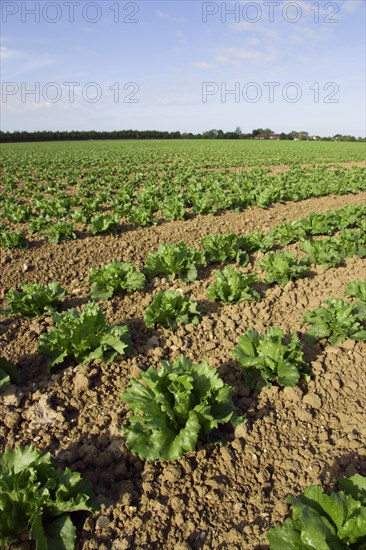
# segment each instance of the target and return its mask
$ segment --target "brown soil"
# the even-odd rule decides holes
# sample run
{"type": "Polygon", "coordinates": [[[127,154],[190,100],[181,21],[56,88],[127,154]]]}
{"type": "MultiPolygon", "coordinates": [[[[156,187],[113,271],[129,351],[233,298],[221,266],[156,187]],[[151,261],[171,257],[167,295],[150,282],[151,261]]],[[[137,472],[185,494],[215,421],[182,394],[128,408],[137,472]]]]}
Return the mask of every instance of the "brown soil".
{"type": "MultiPolygon", "coordinates": [[[[365,384],[366,344],[347,341],[337,346],[328,346],[325,341],[312,348],[305,346],[305,356],[310,363],[311,381],[294,388],[272,388],[256,393],[245,387],[241,371],[231,353],[245,329],[254,328],[260,331],[273,324],[288,332],[304,332],[301,322],[304,313],[331,296],[342,296],[347,283],[365,277],[366,260],[354,257],[338,268],[312,270],[311,276],[282,287],[258,284],[263,299],[259,303],[223,306],[207,301],[207,289],[214,279],[214,269],[201,269],[199,280],[190,285],[157,279],[148,284],[144,292],[115,298],[102,304],[109,323],[128,324],[134,345],[132,356],[107,366],[97,361],[89,365],[70,365],[47,375],[43,358],[37,354],[38,337],[52,325],[51,317],[29,320],[16,316],[0,317],[1,355],[17,363],[22,373],[22,385],[9,387],[0,396],[0,446],[33,443],[41,450],[49,450],[59,465],[72,467],[91,481],[102,509],[94,517],[79,517],[78,548],[83,550],[166,549],[267,549],[265,533],[272,526],[284,520],[288,510],[285,500],[287,495],[302,492],[307,485],[322,483],[326,489],[333,489],[339,475],[366,474],[364,407],[366,399],[365,384]],[[234,401],[240,411],[248,415],[248,424],[234,431],[226,430],[227,446],[200,445],[198,449],[173,462],[144,463],[127,451],[121,429],[128,408],[120,402],[120,394],[129,384],[129,380],[150,365],[158,366],[160,358],[169,360],[183,352],[196,362],[206,359],[234,389],[234,401]],[[180,288],[191,293],[203,313],[201,324],[181,326],[176,333],[166,329],[146,330],[142,321],[143,311],[158,288],[180,288]]],[[[35,241],[30,249],[7,252],[1,256],[1,299],[7,290],[23,283],[60,281],[69,293],[65,306],[78,306],[88,301],[88,269],[115,259],[134,262],[140,269],[148,251],[155,250],[159,243],[183,240],[196,246],[202,237],[213,232],[267,230],[277,223],[352,204],[364,204],[366,193],[355,195],[318,198],[296,203],[278,204],[267,210],[251,208],[241,213],[227,213],[217,217],[207,216],[127,232],[116,237],[87,237],[55,246],[35,241]]],[[[258,252],[251,261],[256,262],[261,256],[258,252]]]]}

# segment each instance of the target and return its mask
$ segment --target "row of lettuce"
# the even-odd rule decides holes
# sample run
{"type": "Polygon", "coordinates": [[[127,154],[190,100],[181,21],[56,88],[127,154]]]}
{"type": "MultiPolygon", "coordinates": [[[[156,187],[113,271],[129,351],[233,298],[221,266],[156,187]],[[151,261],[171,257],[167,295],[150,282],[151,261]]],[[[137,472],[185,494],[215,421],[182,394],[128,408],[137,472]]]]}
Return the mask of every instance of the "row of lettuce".
{"type": "MultiPolygon", "coordinates": [[[[49,371],[68,357],[80,363],[86,363],[96,359],[111,363],[117,356],[126,357],[132,352],[132,342],[128,327],[124,325],[108,325],[102,309],[92,301],[79,310],[69,309],[61,313],[53,312],[54,326],[46,333],[41,334],[39,340],[39,352],[46,358],[49,371]]],[[[243,367],[260,371],[260,375],[266,384],[277,382],[283,385],[294,386],[306,369],[298,336],[294,333],[288,340],[280,329],[270,326],[262,337],[254,330],[247,331],[241,338],[238,346],[234,348],[234,354],[243,367]],[[273,344],[279,360],[262,360],[256,363],[255,358],[267,353],[273,344]]],[[[304,336],[308,343],[312,344],[325,338],[333,345],[348,339],[362,341],[366,340],[366,332],[364,325],[366,318],[366,281],[357,280],[347,285],[345,295],[354,299],[350,302],[339,298],[330,298],[317,308],[306,313],[303,318],[303,325],[309,326],[304,336]]],[[[161,325],[176,331],[178,324],[199,323],[200,312],[195,302],[177,291],[158,291],[144,314],[145,325],[149,328],[161,325]]],[[[47,303],[46,310],[50,313],[50,304],[56,305],[54,301],[49,301],[48,290],[55,291],[58,296],[63,292],[58,283],[51,283],[47,286],[37,285],[29,285],[21,292],[13,291],[9,294],[21,296],[13,310],[27,315],[42,314],[39,298],[47,303]],[[22,301],[25,297],[25,309],[22,301]],[[35,299],[38,303],[33,307],[35,299]]],[[[16,368],[12,363],[4,359],[0,359],[0,387],[10,382],[18,382],[19,378],[16,368]]],[[[249,372],[248,381],[252,387],[253,383],[249,372]]]]}
{"type": "Polygon", "coordinates": [[[164,175],[158,180],[152,175],[148,182],[142,180],[142,175],[134,174],[128,182],[85,181],[71,186],[56,181],[40,184],[35,192],[34,184],[24,185],[20,188],[11,183],[5,184],[0,195],[2,206],[0,214],[0,246],[6,248],[30,246],[27,235],[37,234],[45,237],[53,244],[77,238],[76,223],[84,224],[91,235],[104,234],[118,234],[126,224],[136,227],[148,226],[164,220],[184,219],[199,214],[214,214],[231,209],[236,210],[250,206],[266,207],[281,201],[295,201],[332,194],[356,193],[366,189],[365,172],[361,167],[352,170],[340,169],[313,168],[309,171],[298,169],[272,176],[262,169],[240,174],[195,173],[194,169],[186,168],[186,173],[164,182],[164,175]],[[26,232],[9,230],[9,224],[26,224],[26,232]]]}

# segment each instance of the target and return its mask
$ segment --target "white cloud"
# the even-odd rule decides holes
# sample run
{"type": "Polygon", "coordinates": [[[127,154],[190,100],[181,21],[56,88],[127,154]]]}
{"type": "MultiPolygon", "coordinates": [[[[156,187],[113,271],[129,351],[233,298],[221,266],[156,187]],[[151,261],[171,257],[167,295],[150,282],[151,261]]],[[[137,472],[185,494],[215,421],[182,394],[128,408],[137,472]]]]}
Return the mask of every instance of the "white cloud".
{"type": "Polygon", "coordinates": [[[193,63],[193,66],[200,69],[206,70],[214,68],[214,65],[211,64],[204,61],[197,61],[193,63]]]}
{"type": "Polygon", "coordinates": [[[272,40],[281,40],[281,36],[279,32],[273,28],[267,28],[264,24],[260,22],[254,25],[251,23],[244,21],[238,23],[233,23],[230,28],[235,32],[242,33],[242,32],[254,34],[263,38],[268,38],[272,40]]]}
{"type": "Polygon", "coordinates": [[[258,38],[252,37],[247,40],[248,44],[252,46],[258,46],[260,44],[260,40],[258,38]]]}
{"type": "Polygon", "coordinates": [[[360,0],[343,0],[341,6],[344,11],[348,13],[354,13],[365,4],[360,0]]]}
{"type": "Polygon", "coordinates": [[[271,63],[277,59],[277,55],[276,51],[272,49],[268,52],[263,52],[257,49],[224,48],[216,55],[215,60],[220,63],[235,66],[242,66],[243,62],[247,62],[255,66],[259,66],[271,63]]]}
{"type": "Polygon", "coordinates": [[[156,12],[159,19],[161,19],[171,21],[177,23],[184,23],[185,21],[185,19],[180,17],[176,17],[169,14],[168,13],[157,10],[157,12],[156,12]]]}
{"type": "MultiPolygon", "coordinates": [[[[322,23],[321,27],[313,21],[302,18],[299,22],[292,24],[278,24],[274,27],[269,27],[260,22],[254,26],[245,21],[231,26],[232,30],[237,33],[246,33],[245,44],[248,46],[254,46],[254,50],[260,47],[263,51],[266,46],[271,51],[275,45],[281,52],[286,45],[301,46],[310,51],[326,43],[328,43],[334,38],[336,30],[336,25],[322,23]]],[[[324,18],[327,12],[324,12],[322,16],[324,18]]]]}
{"type": "MultiPolygon", "coordinates": [[[[36,54],[10,50],[7,48],[1,48],[1,60],[7,59],[12,61],[6,67],[7,72],[6,77],[8,79],[12,79],[20,77],[24,74],[33,72],[55,64],[55,61],[48,53],[36,54]]],[[[5,63],[4,65],[4,73],[5,71],[5,63]]]]}
{"type": "Polygon", "coordinates": [[[0,59],[5,59],[18,56],[19,54],[19,52],[12,50],[6,47],[1,47],[0,50],[0,59]]]}

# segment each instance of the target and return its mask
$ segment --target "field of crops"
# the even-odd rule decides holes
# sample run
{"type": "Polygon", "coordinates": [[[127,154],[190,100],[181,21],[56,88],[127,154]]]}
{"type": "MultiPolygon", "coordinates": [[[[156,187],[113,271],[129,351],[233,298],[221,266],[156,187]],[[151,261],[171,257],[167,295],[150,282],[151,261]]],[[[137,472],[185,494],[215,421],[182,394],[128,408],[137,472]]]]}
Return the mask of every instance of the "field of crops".
{"type": "MultiPolygon", "coordinates": [[[[0,174],[0,452],[19,445],[50,453],[54,464],[81,474],[95,494],[95,508],[80,503],[71,514],[76,530],[76,548],[85,550],[170,549],[268,549],[267,532],[289,516],[288,495],[298,495],[311,485],[321,485],[326,492],[337,490],[340,476],[366,475],[364,410],[366,402],[366,175],[365,146],[361,143],[238,141],[75,142],[2,145],[0,174]]],[[[43,528],[49,537],[45,518],[41,526],[33,519],[33,539],[43,528]]],[[[30,524],[21,527],[22,548],[34,548],[25,542],[30,524]]],[[[10,540],[2,526],[0,541],[10,540]]],[[[65,548],[73,548],[73,534],[65,548]]]]}

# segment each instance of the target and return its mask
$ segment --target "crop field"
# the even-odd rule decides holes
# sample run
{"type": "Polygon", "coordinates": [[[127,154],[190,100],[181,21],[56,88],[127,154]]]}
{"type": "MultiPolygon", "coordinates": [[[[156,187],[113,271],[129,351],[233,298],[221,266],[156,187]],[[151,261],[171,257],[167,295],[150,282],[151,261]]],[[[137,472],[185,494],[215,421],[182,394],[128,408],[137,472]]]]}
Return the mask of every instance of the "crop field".
{"type": "MultiPolygon", "coordinates": [[[[85,484],[66,490],[67,481],[56,497],[60,512],[36,517],[18,528],[19,548],[35,549],[28,537],[52,541],[56,531],[67,549],[98,550],[156,549],[167,550],[212,549],[263,550],[269,548],[267,534],[291,515],[287,495],[298,496],[311,485],[321,485],[325,492],[339,491],[339,478],[366,474],[366,164],[364,143],[190,140],[184,141],[116,141],[6,144],[1,146],[0,228],[0,450],[33,447],[41,453],[50,453],[54,467],[80,473],[85,484]]],[[[24,492],[36,501],[33,477],[24,492]]],[[[5,482],[0,480],[0,503],[6,502],[5,482]]],[[[4,530],[0,542],[14,543],[4,530]]],[[[271,543],[271,548],[285,550],[285,544],[271,543]]],[[[321,546],[325,548],[360,548],[355,546],[321,546]]]]}

